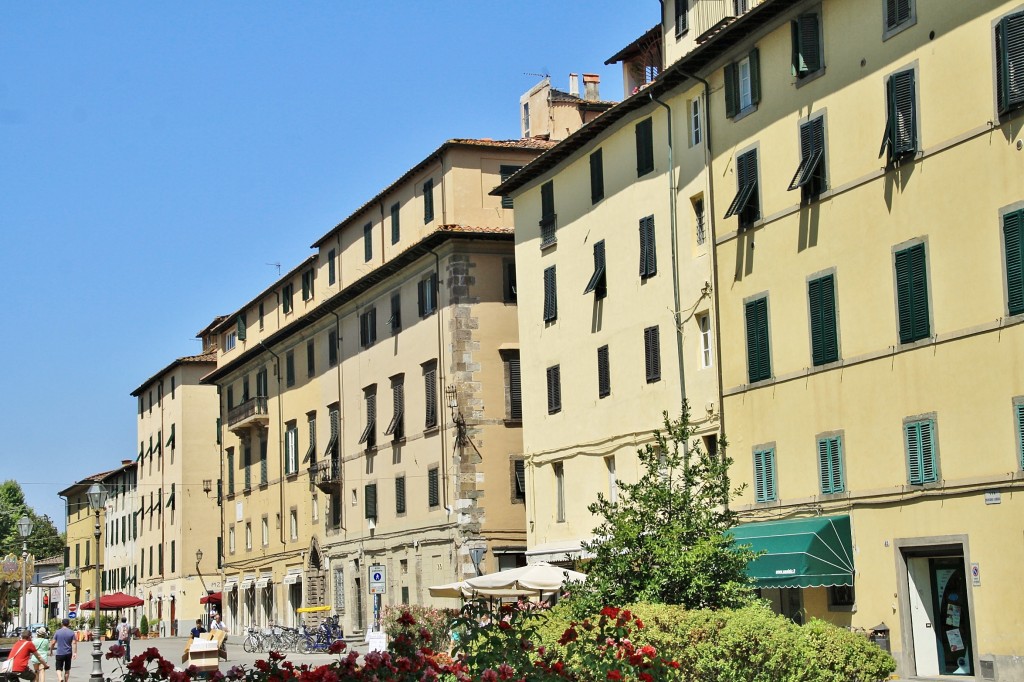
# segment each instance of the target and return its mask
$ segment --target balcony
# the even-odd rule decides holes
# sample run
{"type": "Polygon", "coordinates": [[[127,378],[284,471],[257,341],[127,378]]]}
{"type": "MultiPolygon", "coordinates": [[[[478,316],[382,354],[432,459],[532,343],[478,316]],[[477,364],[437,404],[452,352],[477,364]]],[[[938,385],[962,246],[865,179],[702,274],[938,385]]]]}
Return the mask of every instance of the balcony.
{"type": "Polygon", "coordinates": [[[342,471],[340,463],[337,459],[334,458],[316,463],[309,468],[309,472],[312,483],[318,487],[322,492],[329,494],[337,494],[342,481],[342,471]]]}
{"type": "Polygon", "coordinates": [[[76,567],[69,567],[64,569],[64,577],[67,582],[79,583],[81,579],[80,569],[76,567]]]}
{"type": "Polygon", "coordinates": [[[245,401],[231,409],[228,413],[228,428],[234,431],[244,429],[251,426],[267,427],[269,423],[268,406],[268,399],[264,396],[258,396],[245,401]]]}
{"type": "Polygon", "coordinates": [[[706,1],[694,4],[690,12],[690,26],[697,36],[696,40],[698,44],[705,42],[731,23],[738,17],[764,1],[765,0],[704,0],[706,1]]]}

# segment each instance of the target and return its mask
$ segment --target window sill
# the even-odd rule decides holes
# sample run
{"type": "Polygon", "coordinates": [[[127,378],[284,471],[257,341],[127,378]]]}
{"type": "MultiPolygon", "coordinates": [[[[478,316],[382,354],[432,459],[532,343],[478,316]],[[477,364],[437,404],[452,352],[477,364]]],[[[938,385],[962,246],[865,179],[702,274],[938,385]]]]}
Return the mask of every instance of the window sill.
{"type": "Polygon", "coordinates": [[[424,436],[437,434],[440,430],[439,425],[436,424],[431,426],[425,427],[424,432],[423,431],[424,436]]]}
{"type": "Polygon", "coordinates": [[[892,28],[887,27],[883,27],[882,41],[884,42],[891,38],[916,25],[917,21],[916,15],[892,28]]]}
{"type": "Polygon", "coordinates": [[[689,32],[689,28],[687,27],[675,33],[675,37],[677,41],[678,41],[687,36],[689,32]]]}
{"type": "Polygon", "coordinates": [[[557,239],[552,239],[546,242],[542,242],[540,245],[540,249],[543,251],[547,250],[557,245],[557,239]]]}
{"type": "Polygon", "coordinates": [[[513,427],[522,428],[522,419],[513,419],[507,418],[503,420],[506,427],[513,427]]]}
{"type": "Polygon", "coordinates": [[[406,436],[400,436],[402,437],[393,438],[391,442],[392,447],[397,447],[406,444],[406,436]]]}
{"type": "Polygon", "coordinates": [[[758,104],[752,104],[737,113],[732,119],[733,123],[738,122],[758,110],[758,104]]]}
{"type": "Polygon", "coordinates": [[[298,470],[294,472],[286,472],[285,477],[288,481],[293,481],[297,479],[299,475],[299,474],[298,470]]]}
{"type": "Polygon", "coordinates": [[[793,85],[798,89],[809,83],[818,79],[825,74],[826,69],[823,65],[820,69],[801,77],[797,77],[793,85]]]}

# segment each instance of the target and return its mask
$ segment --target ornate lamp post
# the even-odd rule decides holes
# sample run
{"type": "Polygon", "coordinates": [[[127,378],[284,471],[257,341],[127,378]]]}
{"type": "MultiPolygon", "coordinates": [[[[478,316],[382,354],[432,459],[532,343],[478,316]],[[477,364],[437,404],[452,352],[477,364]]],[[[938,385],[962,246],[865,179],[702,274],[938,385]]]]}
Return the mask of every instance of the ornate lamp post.
{"type": "Polygon", "coordinates": [[[89,505],[95,514],[94,537],[96,544],[96,562],[94,598],[95,616],[93,638],[93,659],[92,670],[90,674],[90,682],[103,682],[103,673],[101,660],[100,627],[101,586],[100,581],[100,539],[101,535],[100,512],[104,508],[107,497],[107,490],[101,483],[94,483],[87,491],[89,505]]]}
{"type": "Polygon", "coordinates": [[[23,628],[28,628],[27,603],[27,540],[33,529],[33,522],[26,514],[17,521],[17,528],[19,534],[23,540],[22,564],[21,605],[20,613],[21,617],[21,624],[23,628]]]}
{"type": "Polygon", "coordinates": [[[196,570],[206,596],[206,625],[209,627],[211,606],[210,603],[210,597],[212,596],[213,592],[207,588],[200,567],[200,563],[203,557],[203,552],[201,548],[196,550],[196,570]]]}

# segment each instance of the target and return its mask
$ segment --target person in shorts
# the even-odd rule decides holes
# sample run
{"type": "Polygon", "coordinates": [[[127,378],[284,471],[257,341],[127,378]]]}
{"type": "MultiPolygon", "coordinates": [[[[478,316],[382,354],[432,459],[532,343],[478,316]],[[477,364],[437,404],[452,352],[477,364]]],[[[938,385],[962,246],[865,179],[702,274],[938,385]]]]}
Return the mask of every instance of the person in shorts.
{"type": "Polygon", "coordinates": [[[130,652],[132,633],[132,628],[127,622],[127,618],[122,616],[120,624],[117,627],[117,637],[119,645],[123,646],[125,650],[124,657],[123,657],[126,662],[131,660],[131,652],[130,652]]]}
{"type": "Polygon", "coordinates": [[[19,640],[12,647],[7,659],[13,663],[9,675],[30,682],[35,679],[35,672],[31,663],[32,656],[44,668],[48,668],[48,664],[39,654],[32,640],[32,634],[30,630],[24,629],[19,640]]]}
{"type": "Polygon", "coordinates": [[[55,655],[58,682],[68,682],[70,673],[71,661],[77,657],[78,643],[74,632],[69,628],[70,621],[66,618],[61,621],[61,627],[54,634],[50,644],[50,649],[55,655]]]}

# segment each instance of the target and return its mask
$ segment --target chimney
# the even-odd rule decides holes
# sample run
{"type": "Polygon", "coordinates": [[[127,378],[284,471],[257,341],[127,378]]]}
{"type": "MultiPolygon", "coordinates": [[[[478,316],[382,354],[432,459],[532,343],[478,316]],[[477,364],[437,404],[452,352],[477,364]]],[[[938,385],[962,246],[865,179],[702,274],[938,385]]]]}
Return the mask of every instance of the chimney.
{"type": "Polygon", "coordinates": [[[584,99],[588,101],[599,101],[599,85],[600,79],[598,74],[589,74],[583,73],[584,93],[584,99]]]}
{"type": "Polygon", "coordinates": [[[579,93],[578,74],[574,73],[569,73],[569,94],[578,97],[579,93]]]}

